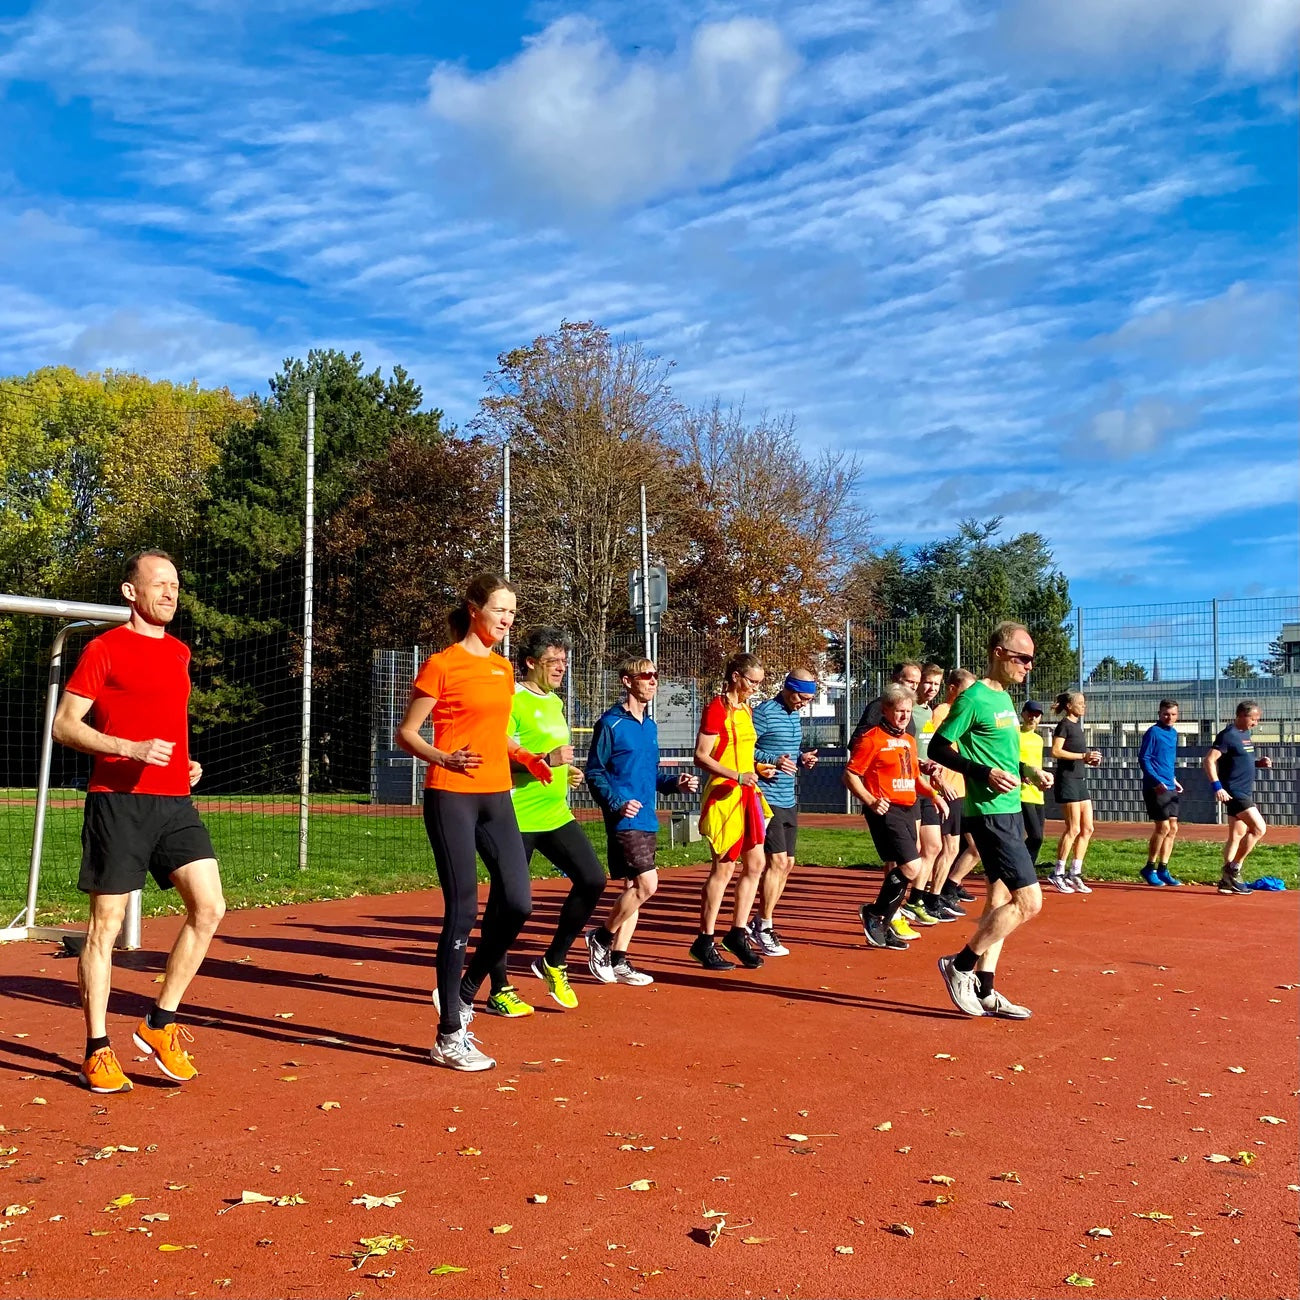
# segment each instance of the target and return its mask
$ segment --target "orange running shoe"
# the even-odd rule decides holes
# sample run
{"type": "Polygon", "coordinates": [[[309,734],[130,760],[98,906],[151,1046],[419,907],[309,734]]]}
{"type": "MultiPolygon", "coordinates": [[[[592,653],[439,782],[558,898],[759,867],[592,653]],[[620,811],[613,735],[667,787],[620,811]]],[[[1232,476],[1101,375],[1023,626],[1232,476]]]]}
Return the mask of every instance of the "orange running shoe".
{"type": "Polygon", "coordinates": [[[174,1021],[162,1029],[156,1030],[149,1027],[148,1022],[144,1019],[133,1033],[133,1041],[140,1050],[153,1056],[160,1070],[167,1076],[177,1082],[189,1081],[199,1073],[188,1052],[181,1043],[195,1041],[188,1029],[174,1021]]]}
{"type": "Polygon", "coordinates": [[[131,1091],[133,1086],[122,1070],[111,1046],[106,1046],[95,1051],[84,1061],[80,1076],[86,1087],[92,1092],[105,1094],[131,1091]]]}

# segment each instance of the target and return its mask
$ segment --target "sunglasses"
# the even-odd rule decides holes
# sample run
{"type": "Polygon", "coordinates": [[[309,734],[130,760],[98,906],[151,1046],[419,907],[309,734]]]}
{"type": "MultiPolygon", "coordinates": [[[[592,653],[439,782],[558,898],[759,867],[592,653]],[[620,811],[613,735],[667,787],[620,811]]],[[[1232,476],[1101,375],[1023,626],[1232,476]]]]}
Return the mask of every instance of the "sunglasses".
{"type": "Polygon", "coordinates": [[[999,651],[1007,658],[1028,668],[1033,666],[1035,660],[1032,654],[1024,654],[1011,651],[1004,647],[998,647],[999,651]]]}
{"type": "Polygon", "coordinates": [[[633,675],[634,680],[647,681],[657,681],[659,676],[658,671],[643,671],[633,675]]]}

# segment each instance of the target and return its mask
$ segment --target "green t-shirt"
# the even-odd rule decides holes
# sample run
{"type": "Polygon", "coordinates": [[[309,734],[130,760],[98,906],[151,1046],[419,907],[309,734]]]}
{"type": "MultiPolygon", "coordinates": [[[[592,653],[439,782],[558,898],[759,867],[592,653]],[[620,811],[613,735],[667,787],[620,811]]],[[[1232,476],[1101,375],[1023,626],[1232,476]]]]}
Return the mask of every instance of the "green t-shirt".
{"type": "MultiPolygon", "coordinates": [[[[512,704],[509,733],[525,751],[543,756],[559,746],[569,744],[571,738],[560,697],[551,691],[541,696],[521,684],[516,689],[512,704]]],[[[513,801],[520,832],[543,832],[557,829],[573,819],[568,803],[568,766],[553,767],[553,781],[547,786],[525,771],[513,767],[513,801]]]]}
{"type": "MultiPolygon", "coordinates": [[[[1019,720],[1014,702],[1006,691],[992,689],[979,680],[957,696],[948,715],[934,733],[958,746],[963,756],[982,766],[1000,769],[1016,775],[1019,767],[1019,720]]],[[[985,782],[974,776],[967,776],[964,810],[969,814],[1019,813],[1022,804],[1019,786],[1006,793],[996,792],[985,782]]]]}

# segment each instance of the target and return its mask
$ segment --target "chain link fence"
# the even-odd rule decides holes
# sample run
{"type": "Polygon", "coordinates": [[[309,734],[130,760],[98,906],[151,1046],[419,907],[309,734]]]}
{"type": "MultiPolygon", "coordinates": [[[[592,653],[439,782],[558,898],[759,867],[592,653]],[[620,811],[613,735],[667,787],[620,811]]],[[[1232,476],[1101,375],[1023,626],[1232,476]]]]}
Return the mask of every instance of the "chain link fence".
{"type": "MultiPolygon", "coordinates": [[[[1215,808],[1199,787],[1199,758],[1242,697],[1257,699],[1263,714],[1255,742],[1274,759],[1273,771],[1260,774],[1260,804],[1272,821],[1292,823],[1300,732],[1300,598],[1290,597],[1077,609],[1060,622],[1017,611],[1037,640],[1038,660],[1016,702],[1030,695],[1048,705],[1060,691],[1082,687],[1090,700],[1084,728],[1106,759],[1094,782],[1097,815],[1105,820],[1142,818],[1135,746],[1165,696],[1180,702],[1186,820],[1215,820],[1215,808]]],[[[270,593],[271,603],[251,609],[248,588],[208,580],[201,611],[183,609],[174,631],[195,646],[196,718],[192,745],[207,774],[196,794],[226,868],[256,879],[285,879],[299,868],[298,760],[302,744],[303,655],[293,593],[253,584],[256,600],[270,593]]],[[[419,818],[423,773],[393,738],[418,664],[440,646],[413,641],[399,646],[342,605],[329,611],[342,650],[318,656],[313,674],[306,868],[336,871],[343,891],[364,893],[369,866],[399,862],[432,880],[432,867],[419,818]]],[[[955,608],[950,618],[858,621],[829,631],[814,664],[822,687],[805,725],[823,761],[801,779],[801,806],[811,811],[845,811],[840,778],[845,741],[863,708],[904,658],[981,670],[994,613],[955,608]]],[[[0,621],[0,707],[4,712],[4,740],[0,747],[0,905],[9,917],[22,907],[35,809],[36,772],[52,625],[12,618],[0,621]]],[[[735,646],[699,630],[660,638],[654,652],[663,675],[655,708],[665,758],[688,763],[702,706],[719,689],[723,662],[735,646]]],[[[43,869],[51,879],[75,880],[87,759],[55,747],[43,869]]],[[[576,658],[565,689],[576,749],[583,756],[595,718],[619,696],[618,664],[645,651],[641,635],[617,634],[598,660],[576,658]]],[[[770,690],[809,658],[777,629],[752,629],[748,645],[763,661],[770,690]]],[[[686,812],[693,800],[670,799],[669,807],[686,812]]],[[[582,789],[574,805],[591,807],[582,789]]]]}

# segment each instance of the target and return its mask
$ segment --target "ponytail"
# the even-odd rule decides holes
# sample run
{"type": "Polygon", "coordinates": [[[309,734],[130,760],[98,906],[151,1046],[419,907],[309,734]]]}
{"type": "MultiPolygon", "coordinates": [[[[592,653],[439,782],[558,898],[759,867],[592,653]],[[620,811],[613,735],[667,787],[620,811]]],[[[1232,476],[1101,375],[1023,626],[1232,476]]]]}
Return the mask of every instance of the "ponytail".
{"type": "Polygon", "coordinates": [[[471,623],[471,606],[481,608],[495,591],[504,590],[514,593],[515,589],[509,581],[492,572],[484,572],[475,576],[469,583],[461,600],[447,612],[447,622],[454,639],[459,642],[468,635],[471,623]]]}

